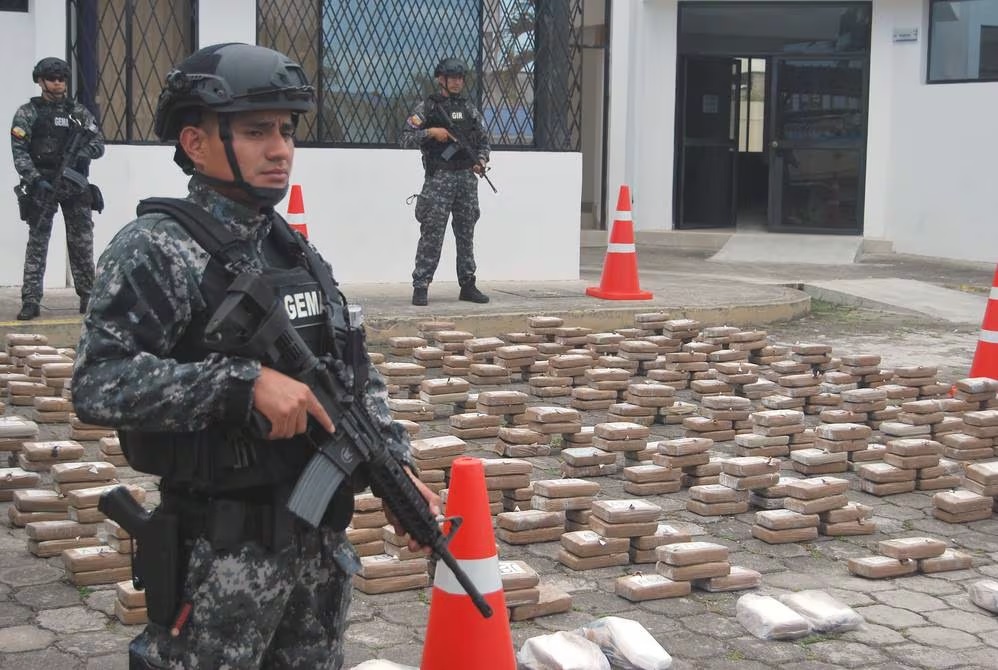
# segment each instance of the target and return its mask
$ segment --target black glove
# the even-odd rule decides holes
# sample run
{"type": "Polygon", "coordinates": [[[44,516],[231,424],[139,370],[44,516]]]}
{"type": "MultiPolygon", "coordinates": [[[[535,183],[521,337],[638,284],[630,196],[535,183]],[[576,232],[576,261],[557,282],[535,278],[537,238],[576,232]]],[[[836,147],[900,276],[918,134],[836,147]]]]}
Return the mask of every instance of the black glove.
{"type": "Polygon", "coordinates": [[[36,195],[42,195],[48,192],[54,191],[53,185],[47,180],[40,177],[33,182],[33,190],[36,195]]]}

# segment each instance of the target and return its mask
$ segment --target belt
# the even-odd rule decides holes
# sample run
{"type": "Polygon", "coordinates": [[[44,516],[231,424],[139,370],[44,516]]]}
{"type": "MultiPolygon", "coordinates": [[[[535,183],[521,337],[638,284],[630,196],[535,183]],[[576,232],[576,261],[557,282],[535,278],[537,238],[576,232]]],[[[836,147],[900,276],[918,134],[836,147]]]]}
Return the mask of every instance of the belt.
{"type": "Polygon", "coordinates": [[[189,539],[205,537],[216,551],[228,550],[246,542],[254,541],[271,550],[279,550],[292,543],[298,523],[286,507],[283,501],[287,498],[275,492],[270,502],[261,502],[252,498],[232,497],[205,497],[188,493],[164,490],[161,494],[163,512],[177,514],[182,538],[189,539]]]}

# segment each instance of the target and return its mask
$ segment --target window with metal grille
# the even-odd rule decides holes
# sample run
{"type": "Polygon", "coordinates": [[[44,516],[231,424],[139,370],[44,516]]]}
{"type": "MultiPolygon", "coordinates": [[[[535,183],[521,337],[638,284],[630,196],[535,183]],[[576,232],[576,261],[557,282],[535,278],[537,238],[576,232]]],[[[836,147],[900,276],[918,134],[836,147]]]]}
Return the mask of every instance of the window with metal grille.
{"type": "Polygon", "coordinates": [[[196,49],[197,0],[177,0],[173,2],[145,0],[67,0],[67,35],[76,98],[94,113],[99,121],[106,140],[113,143],[145,143],[158,141],[153,130],[157,98],[168,70],[196,49]]]}
{"type": "Polygon", "coordinates": [[[444,57],[457,57],[469,65],[466,93],[481,108],[493,147],[567,151],[579,151],[581,143],[581,108],[583,0],[428,0],[416,3],[403,0],[257,0],[257,43],[286,53],[303,65],[317,89],[318,112],[301,120],[299,145],[396,147],[401,128],[412,107],[435,90],[432,69],[444,57]]]}

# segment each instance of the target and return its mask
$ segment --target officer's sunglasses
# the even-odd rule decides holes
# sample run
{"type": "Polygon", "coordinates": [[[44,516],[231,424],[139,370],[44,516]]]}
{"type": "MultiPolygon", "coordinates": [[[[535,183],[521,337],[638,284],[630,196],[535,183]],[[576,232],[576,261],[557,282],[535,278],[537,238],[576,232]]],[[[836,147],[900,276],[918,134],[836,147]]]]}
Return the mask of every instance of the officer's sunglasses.
{"type": "Polygon", "coordinates": [[[49,75],[44,77],[45,81],[56,82],[66,82],[66,77],[62,75],[49,75]]]}

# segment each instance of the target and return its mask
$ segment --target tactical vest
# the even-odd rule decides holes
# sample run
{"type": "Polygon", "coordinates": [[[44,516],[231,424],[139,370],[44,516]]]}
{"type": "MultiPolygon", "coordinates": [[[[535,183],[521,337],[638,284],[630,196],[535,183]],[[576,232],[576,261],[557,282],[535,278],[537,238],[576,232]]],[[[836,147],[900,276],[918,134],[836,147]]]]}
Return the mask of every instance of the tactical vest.
{"type": "MultiPolygon", "coordinates": [[[[302,437],[268,441],[251,433],[249,429],[218,426],[195,432],[177,433],[118,430],[122,450],[133,469],[161,476],[166,486],[208,496],[224,496],[261,487],[293,485],[315,451],[302,437]]],[[[333,353],[342,360],[349,339],[345,301],[314,250],[280,217],[274,213],[271,232],[265,242],[265,268],[262,273],[274,289],[295,328],[316,355],[333,353]]],[[[183,199],[155,198],[141,201],[137,214],[162,213],[177,221],[211,257],[199,286],[207,303],[205,313],[196,315],[170,356],[182,363],[204,360],[212,350],[203,342],[207,321],[220,305],[242,262],[237,240],[202,208],[183,199]]],[[[331,507],[339,522],[333,525],[344,528],[352,511],[352,490],[348,484],[341,486],[331,507]]]]}
{"type": "MultiPolygon", "coordinates": [[[[422,103],[427,116],[424,128],[440,127],[448,129],[470,146],[475,146],[479,129],[466,98],[445,96],[441,94],[433,94],[422,103]]],[[[462,149],[448,161],[440,155],[449,147],[451,143],[430,142],[423,145],[422,149],[427,171],[444,170],[462,170],[471,168],[476,162],[477,157],[462,149]]]]}
{"type": "Polygon", "coordinates": [[[74,106],[73,101],[51,102],[37,96],[31,101],[36,111],[36,118],[32,126],[29,150],[34,165],[40,172],[55,171],[62,161],[62,152],[69,139],[70,124],[69,115],[74,106]]]}

